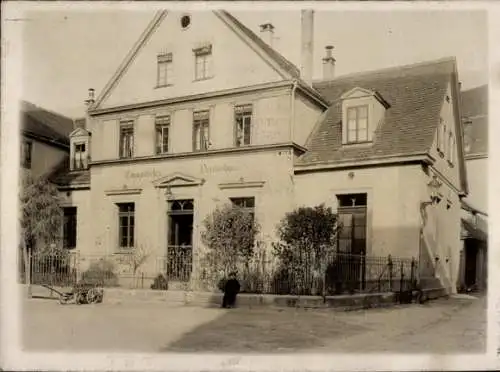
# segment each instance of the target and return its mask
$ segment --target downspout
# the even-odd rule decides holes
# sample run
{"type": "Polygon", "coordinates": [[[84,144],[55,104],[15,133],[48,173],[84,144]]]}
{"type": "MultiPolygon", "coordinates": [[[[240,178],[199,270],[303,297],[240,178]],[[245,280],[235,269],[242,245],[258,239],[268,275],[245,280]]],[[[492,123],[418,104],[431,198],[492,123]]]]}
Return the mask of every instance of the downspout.
{"type": "Polygon", "coordinates": [[[291,93],[291,103],[290,108],[291,108],[290,129],[290,142],[294,143],[294,135],[295,115],[295,93],[298,86],[298,81],[294,78],[291,93]]]}

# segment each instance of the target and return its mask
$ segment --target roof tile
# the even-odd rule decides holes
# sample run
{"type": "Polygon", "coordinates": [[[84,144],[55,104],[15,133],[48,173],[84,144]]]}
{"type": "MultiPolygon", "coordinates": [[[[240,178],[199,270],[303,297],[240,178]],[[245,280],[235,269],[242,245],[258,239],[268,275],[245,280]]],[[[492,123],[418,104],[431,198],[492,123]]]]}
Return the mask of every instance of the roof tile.
{"type": "Polygon", "coordinates": [[[351,161],[374,158],[427,152],[432,144],[439,119],[440,111],[444,97],[454,66],[454,59],[446,59],[436,61],[351,75],[324,82],[318,82],[314,86],[332,105],[317,125],[306,144],[308,151],[297,161],[304,165],[317,162],[351,161]],[[340,98],[344,93],[357,87],[374,91],[381,95],[390,105],[374,133],[373,144],[342,146],[342,102],[340,98]]]}

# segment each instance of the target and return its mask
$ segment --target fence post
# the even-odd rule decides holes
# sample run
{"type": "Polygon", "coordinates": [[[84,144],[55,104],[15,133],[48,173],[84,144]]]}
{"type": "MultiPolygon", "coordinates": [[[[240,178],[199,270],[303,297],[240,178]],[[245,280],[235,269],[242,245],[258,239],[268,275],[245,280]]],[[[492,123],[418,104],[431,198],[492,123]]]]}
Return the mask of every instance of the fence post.
{"type": "Polygon", "coordinates": [[[393,264],[391,255],[389,253],[388,258],[389,278],[389,291],[393,292],[393,264]]]}
{"type": "Polygon", "coordinates": [[[404,261],[401,261],[400,270],[400,287],[399,289],[400,293],[403,292],[404,278],[404,261]]]}
{"type": "Polygon", "coordinates": [[[411,285],[414,286],[415,284],[415,270],[416,262],[414,257],[412,257],[411,264],[411,285]]]}

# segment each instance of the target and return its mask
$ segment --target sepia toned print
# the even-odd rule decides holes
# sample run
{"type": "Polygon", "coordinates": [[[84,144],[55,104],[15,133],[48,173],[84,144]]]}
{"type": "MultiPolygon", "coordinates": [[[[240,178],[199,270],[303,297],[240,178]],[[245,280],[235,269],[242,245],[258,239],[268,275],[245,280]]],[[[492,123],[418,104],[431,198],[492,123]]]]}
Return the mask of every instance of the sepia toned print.
{"type": "MultiPolygon", "coordinates": [[[[88,62],[84,75],[97,78],[79,79],[78,93],[50,93],[58,102],[36,93],[39,80],[25,79],[21,118],[22,213],[19,282],[23,284],[22,342],[26,351],[87,351],[259,353],[275,352],[464,354],[486,352],[486,323],[488,203],[487,199],[488,119],[486,65],[466,54],[471,47],[486,57],[486,45],[472,43],[486,37],[484,16],[452,13],[414,13],[415,22],[406,22],[408,14],[353,13],[342,16],[333,12],[308,9],[294,12],[257,13],[220,10],[137,13],[138,20],[127,36],[117,37],[117,48],[128,44],[118,58],[112,44],[82,43],[80,59],[88,62]],[[456,43],[437,28],[434,42],[416,28],[446,20],[458,23],[473,36],[456,43]],[[349,16],[354,24],[386,24],[384,32],[373,33],[373,48],[369,48],[370,36],[348,28],[349,16]],[[280,29],[273,18],[283,25],[288,16],[295,30],[280,29]]],[[[83,27],[104,16],[97,11],[86,14],[29,12],[29,18],[43,23],[64,17],[65,27],[83,27]]],[[[37,25],[28,24],[25,48],[35,47],[37,25]]],[[[67,67],[58,78],[76,80],[77,71],[67,67]]]]}

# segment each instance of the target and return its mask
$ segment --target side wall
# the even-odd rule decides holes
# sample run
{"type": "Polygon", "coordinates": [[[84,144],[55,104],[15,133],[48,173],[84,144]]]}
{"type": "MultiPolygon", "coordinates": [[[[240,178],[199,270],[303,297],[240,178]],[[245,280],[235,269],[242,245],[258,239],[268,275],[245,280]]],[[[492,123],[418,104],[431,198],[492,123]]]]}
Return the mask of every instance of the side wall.
{"type": "Polygon", "coordinates": [[[367,193],[368,198],[367,235],[367,255],[384,256],[390,255],[404,257],[418,257],[419,247],[419,232],[420,226],[419,205],[420,195],[415,192],[415,186],[419,181],[421,174],[421,169],[419,165],[409,165],[405,166],[398,166],[306,173],[297,175],[295,181],[295,206],[305,205],[312,206],[323,203],[337,210],[337,200],[336,195],[350,193],[367,193]],[[348,176],[352,171],[353,177],[348,176]]]}

